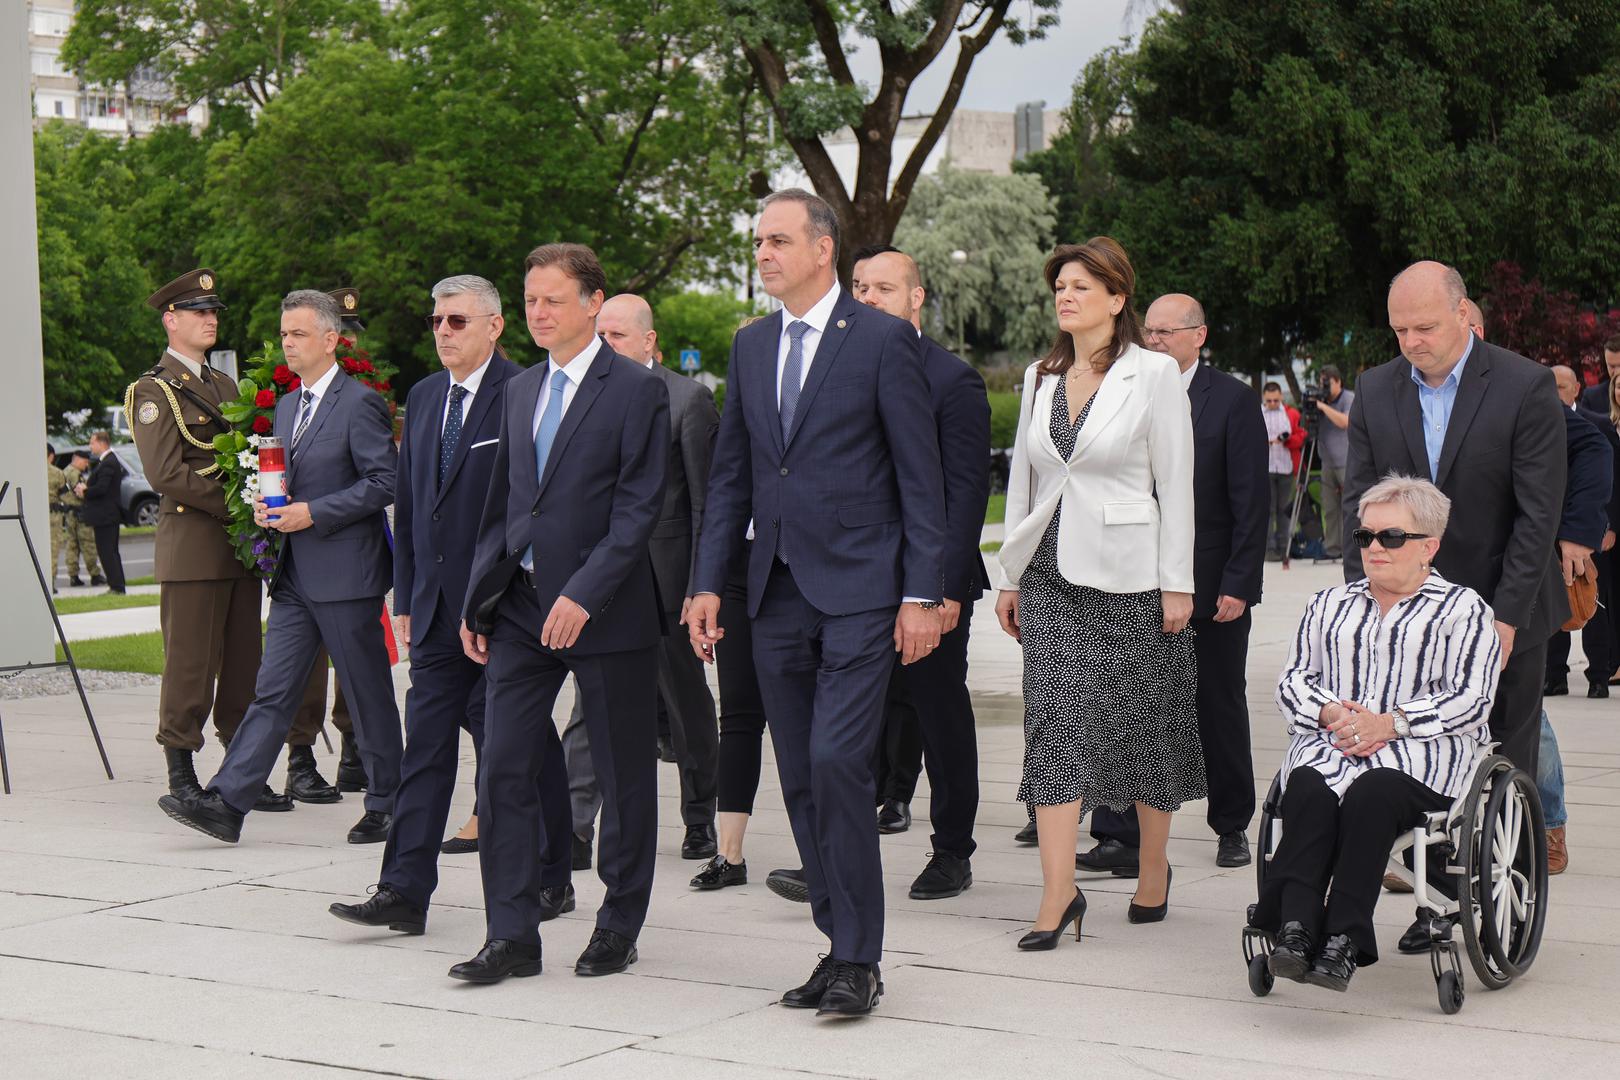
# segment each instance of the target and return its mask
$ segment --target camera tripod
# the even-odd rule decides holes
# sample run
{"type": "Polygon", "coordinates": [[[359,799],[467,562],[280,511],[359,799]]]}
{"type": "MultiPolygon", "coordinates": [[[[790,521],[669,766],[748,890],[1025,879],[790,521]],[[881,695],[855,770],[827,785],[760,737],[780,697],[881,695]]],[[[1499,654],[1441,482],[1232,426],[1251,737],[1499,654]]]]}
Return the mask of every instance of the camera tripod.
{"type": "Polygon", "coordinates": [[[1317,438],[1307,430],[1307,437],[1299,459],[1299,465],[1295,473],[1295,487],[1281,564],[1284,569],[1289,569],[1292,559],[1292,550],[1299,517],[1312,467],[1316,456],[1317,438]]]}

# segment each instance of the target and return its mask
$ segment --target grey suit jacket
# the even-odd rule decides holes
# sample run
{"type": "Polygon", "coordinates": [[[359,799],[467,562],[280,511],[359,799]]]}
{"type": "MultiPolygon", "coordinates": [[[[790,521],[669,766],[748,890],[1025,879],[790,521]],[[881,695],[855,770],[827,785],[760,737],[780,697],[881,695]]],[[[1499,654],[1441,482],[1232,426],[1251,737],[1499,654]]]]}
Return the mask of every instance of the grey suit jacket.
{"type": "Polygon", "coordinates": [[[388,407],[378,393],[358,383],[340,369],[320,401],[295,453],[291,444],[302,394],[289,393],[278,403],[273,431],[288,450],[287,486],[291,501],[309,503],[312,527],[282,536],[281,561],[270,587],[273,596],[290,562],[295,563],[298,588],[307,600],[325,602],[385,596],[393,581],[392,556],[384,510],[393,500],[397,457],[388,407]]]}
{"type": "Polygon", "coordinates": [[[707,482],[719,420],[713,394],[705,385],[657,364],[651,370],[663,380],[669,392],[672,441],[663,504],[652,535],[650,551],[660,602],[666,613],[677,613],[689,591],[697,540],[701,529],[707,482]]]}

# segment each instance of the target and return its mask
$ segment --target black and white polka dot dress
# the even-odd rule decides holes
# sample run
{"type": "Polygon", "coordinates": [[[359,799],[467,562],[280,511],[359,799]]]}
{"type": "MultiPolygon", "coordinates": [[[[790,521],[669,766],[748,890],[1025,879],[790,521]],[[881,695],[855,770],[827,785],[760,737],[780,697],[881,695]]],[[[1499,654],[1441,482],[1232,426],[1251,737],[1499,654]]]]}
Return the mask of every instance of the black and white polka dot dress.
{"type": "MultiPolygon", "coordinates": [[[[1196,716],[1196,667],[1192,629],[1165,636],[1160,592],[1111,593],[1070,583],[1059,571],[1056,549],[1062,506],[1061,501],[1020,583],[1019,619],[1024,656],[1025,758],[1017,799],[1037,806],[1082,801],[1082,811],[1104,805],[1122,811],[1137,801],[1167,812],[1208,793],[1196,716]]],[[[1071,456],[1092,404],[1088,402],[1071,428],[1064,379],[1058,379],[1050,421],[1051,437],[1062,455],[1071,456]]]]}

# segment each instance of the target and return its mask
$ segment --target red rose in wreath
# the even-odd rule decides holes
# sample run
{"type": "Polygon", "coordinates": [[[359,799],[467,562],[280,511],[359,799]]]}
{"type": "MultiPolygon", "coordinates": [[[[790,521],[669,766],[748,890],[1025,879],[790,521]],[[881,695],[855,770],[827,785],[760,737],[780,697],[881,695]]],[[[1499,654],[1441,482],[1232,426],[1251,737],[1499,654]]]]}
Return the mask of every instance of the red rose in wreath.
{"type": "Polygon", "coordinates": [[[252,430],[257,434],[264,435],[270,433],[272,429],[272,424],[269,418],[263,416],[259,416],[254,418],[252,425],[252,430]]]}
{"type": "Polygon", "coordinates": [[[287,364],[277,364],[272,375],[273,381],[280,385],[286,386],[295,378],[287,364]]]}
{"type": "Polygon", "coordinates": [[[257,391],[255,396],[254,403],[256,407],[265,408],[273,407],[276,402],[276,396],[274,391],[270,389],[264,389],[257,391]]]}

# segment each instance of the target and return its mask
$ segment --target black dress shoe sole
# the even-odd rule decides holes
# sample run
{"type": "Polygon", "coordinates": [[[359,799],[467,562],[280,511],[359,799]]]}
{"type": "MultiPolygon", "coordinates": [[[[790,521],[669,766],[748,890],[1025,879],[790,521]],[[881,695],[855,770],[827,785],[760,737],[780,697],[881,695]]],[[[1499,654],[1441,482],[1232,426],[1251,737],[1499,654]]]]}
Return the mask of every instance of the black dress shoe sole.
{"type": "Polygon", "coordinates": [[[1304,975],[1302,981],[1308,984],[1343,993],[1348,991],[1349,980],[1313,969],[1304,975]]]}
{"type": "Polygon", "coordinates": [[[1119,878],[1136,879],[1139,875],[1139,865],[1101,866],[1088,865],[1082,862],[1082,856],[1077,855],[1075,864],[1078,871],[1100,874],[1107,873],[1119,878]]]}
{"type": "Polygon", "coordinates": [[[877,831],[882,835],[892,835],[908,831],[911,823],[909,821],[891,822],[887,823],[880,821],[877,825],[877,831]]]}
{"type": "Polygon", "coordinates": [[[709,860],[714,858],[718,853],[717,845],[712,842],[701,847],[694,848],[683,845],[681,851],[681,858],[688,861],[709,860]]]}
{"type": "Polygon", "coordinates": [[[774,894],[786,900],[797,903],[809,903],[808,887],[805,882],[777,877],[767,877],[767,886],[774,894]]]}
{"type": "Polygon", "coordinates": [[[172,819],[192,829],[219,841],[233,845],[239,841],[239,833],[232,835],[217,825],[191,817],[178,808],[171,808],[169,802],[178,802],[171,796],[164,796],[159,798],[159,806],[172,819]]]}
{"type": "Polygon", "coordinates": [[[453,968],[448,974],[451,978],[477,985],[489,985],[501,982],[508,977],[527,977],[539,975],[542,971],[542,961],[536,960],[513,965],[503,971],[486,973],[460,972],[453,968]]]}
{"type": "Polygon", "coordinates": [[[747,884],[746,873],[734,876],[728,874],[714,880],[701,881],[696,877],[689,882],[690,887],[699,891],[716,891],[724,888],[738,886],[747,884]]]}
{"type": "Polygon", "coordinates": [[[290,812],[296,809],[291,800],[282,797],[266,798],[262,796],[255,803],[253,810],[260,813],[273,813],[290,812]]]}
{"type": "Polygon", "coordinates": [[[1304,983],[1311,967],[1311,960],[1297,953],[1281,950],[1273,950],[1268,956],[1268,967],[1271,974],[1276,977],[1304,983]]]}
{"type": "Polygon", "coordinates": [[[936,900],[957,897],[973,885],[973,877],[969,873],[959,885],[942,890],[932,891],[920,890],[913,888],[908,894],[909,898],[915,900],[936,900]]]}
{"type": "Polygon", "coordinates": [[[423,935],[425,931],[425,920],[418,922],[392,921],[388,922],[375,922],[356,917],[340,909],[347,906],[335,903],[329,906],[329,913],[345,922],[373,928],[381,928],[385,926],[389,930],[412,936],[423,935]]]}
{"type": "Polygon", "coordinates": [[[1227,868],[1236,868],[1251,865],[1253,856],[1249,853],[1244,853],[1239,856],[1217,856],[1216,863],[1218,867],[1227,868]]]}
{"type": "Polygon", "coordinates": [[[313,794],[296,791],[289,786],[285,791],[286,796],[294,801],[318,805],[334,804],[342,801],[342,795],[335,789],[328,793],[313,794]]]}
{"type": "Polygon", "coordinates": [[[359,793],[366,791],[366,785],[357,783],[342,781],[338,781],[335,786],[340,793],[359,793]]]}
{"type": "Polygon", "coordinates": [[[575,895],[571,895],[555,911],[543,906],[538,920],[542,922],[552,921],[567,913],[575,911],[577,907],[577,899],[575,895]]]}
{"type": "Polygon", "coordinates": [[[574,971],[576,975],[584,977],[595,977],[624,972],[630,965],[636,963],[639,957],[636,950],[633,946],[622,963],[610,965],[603,965],[576,963],[574,971]]]}
{"type": "Polygon", "coordinates": [[[383,830],[379,832],[369,832],[362,834],[357,834],[351,831],[347,836],[347,843],[358,845],[384,843],[388,837],[388,830],[383,830]]]}
{"type": "Polygon", "coordinates": [[[440,852],[446,854],[462,854],[478,852],[478,838],[469,839],[453,837],[441,843],[440,852]]]}
{"type": "Polygon", "coordinates": [[[1038,845],[1038,837],[1034,830],[1025,829],[1027,830],[1020,830],[1014,837],[1014,842],[1021,846],[1034,846],[1038,845]]]}
{"type": "Polygon", "coordinates": [[[818,1018],[843,1019],[848,1019],[866,1016],[873,1012],[879,1003],[884,992],[884,986],[880,981],[876,990],[869,1001],[863,1005],[853,1004],[846,1007],[834,1006],[830,1007],[824,1003],[819,1005],[816,1014],[818,1018]]]}

